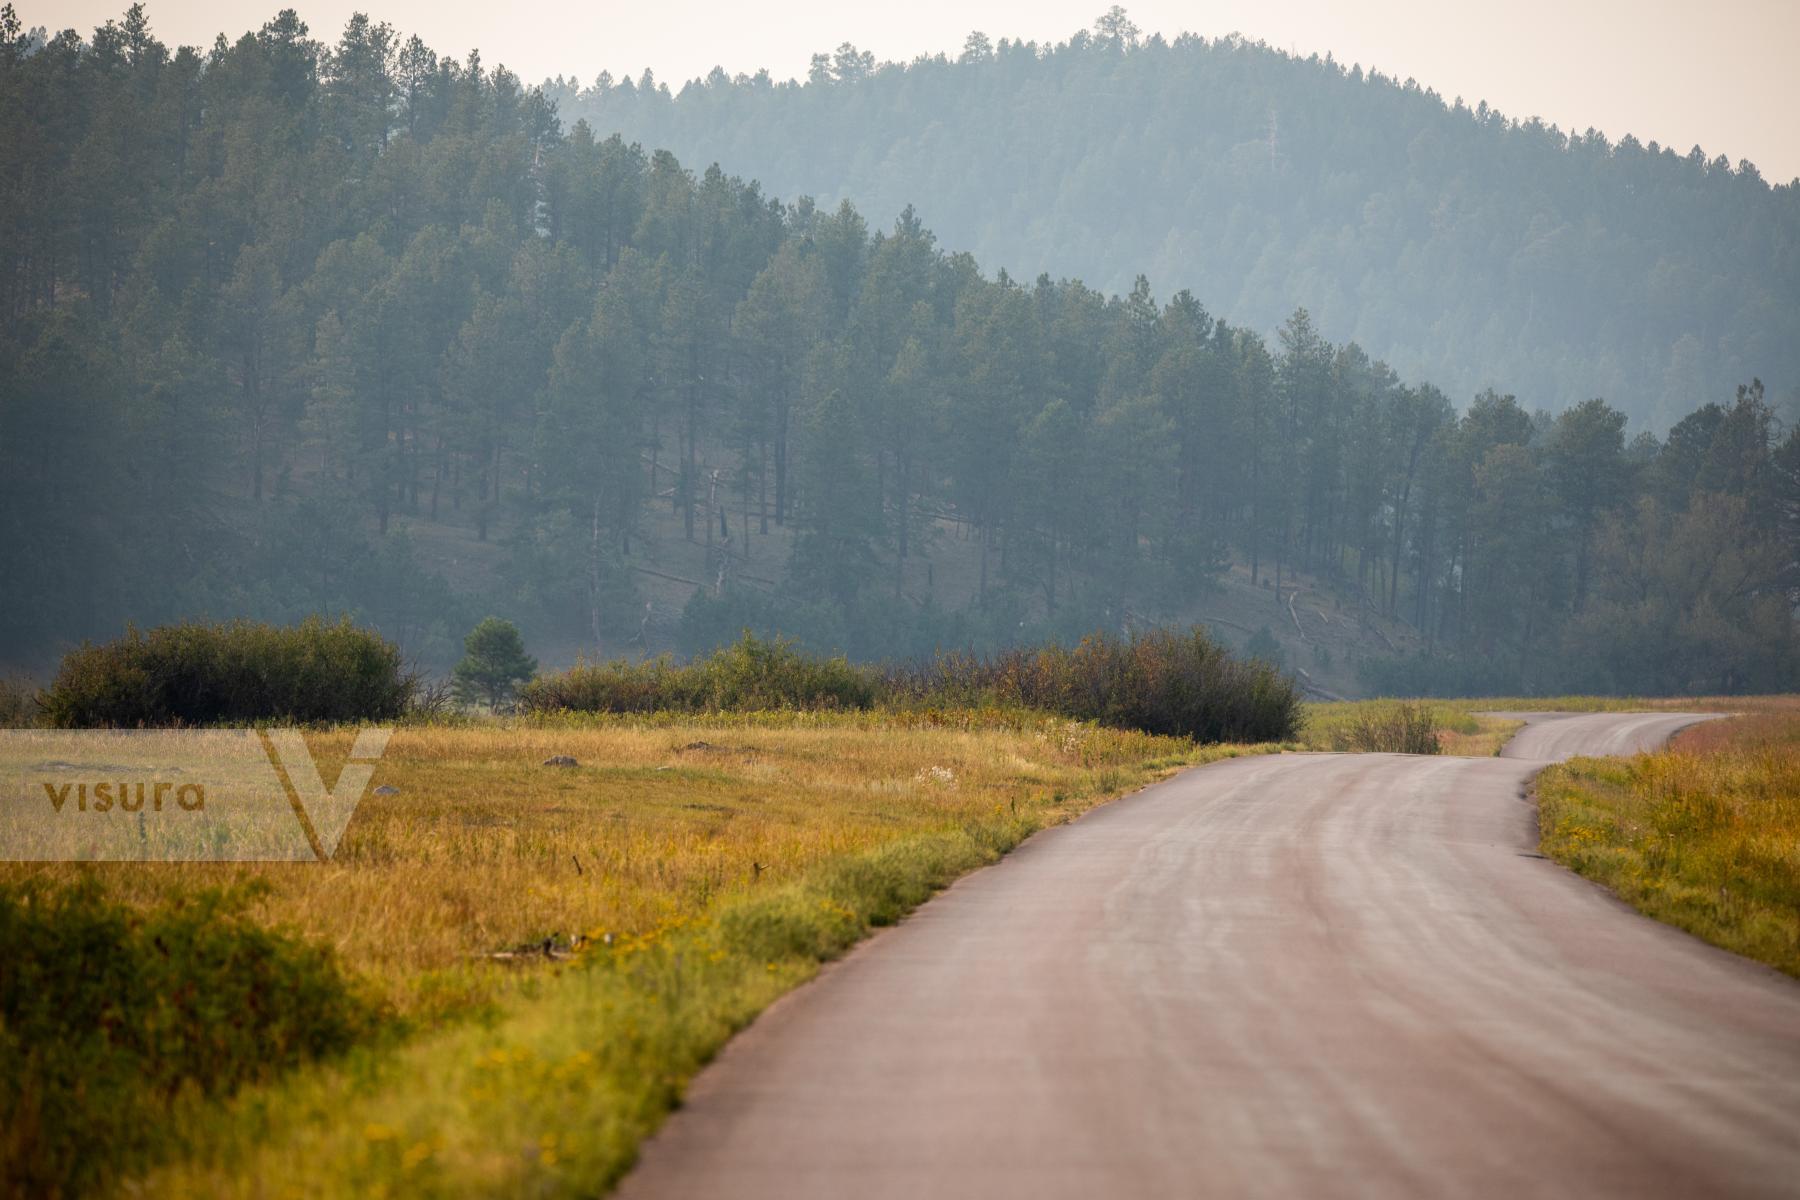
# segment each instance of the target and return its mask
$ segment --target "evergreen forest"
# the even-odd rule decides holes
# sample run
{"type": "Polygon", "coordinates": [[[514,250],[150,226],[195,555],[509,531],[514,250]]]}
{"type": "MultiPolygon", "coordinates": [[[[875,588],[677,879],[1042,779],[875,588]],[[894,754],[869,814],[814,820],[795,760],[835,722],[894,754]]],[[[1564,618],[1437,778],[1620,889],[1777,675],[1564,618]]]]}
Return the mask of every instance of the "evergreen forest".
{"type": "Polygon", "coordinates": [[[1697,406],[1758,375],[1787,404],[1800,392],[1800,187],[1701,148],[1643,143],[1628,130],[1565,129],[1332,57],[1299,57],[1242,37],[1142,36],[1121,9],[1058,44],[971,35],[960,52],[889,64],[849,44],[814,56],[807,80],[713,73],[687,82],[599,74],[545,81],[562,117],[760,180],[772,195],[811,195],[828,208],[843,198],[884,217],[912,203],[943,242],[1022,279],[1070,274],[1104,291],[1127,292],[1140,272],[1170,291],[1189,289],[1230,322],[1271,333],[1296,307],[1308,308],[1324,337],[1357,343],[1407,377],[1431,379],[1460,402],[1490,386],[1554,411],[1602,395],[1640,425],[1664,433],[1697,406]]]}
{"type": "Polygon", "coordinates": [[[137,5],[88,35],[27,30],[9,5],[0,17],[0,661],[29,670],[72,643],[174,618],[353,616],[442,670],[484,614],[516,618],[543,659],[705,651],[751,628],[864,660],[899,660],[1188,621],[1229,577],[1291,605],[1296,578],[1333,594],[1347,621],[1379,624],[1388,651],[1354,664],[1363,688],[1390,692],[1773,691],[1793,686],[1800,536],[1800,442],[1760,379],[1797,380],[1795,195],[1738,168],[1511,123],[1386,80],[1236,42],[1142,42],[1117,23],[1054,48],[972,40],[961,57],[896,67],[840,53],[802,86],[714,78],[671,97],[652,83],[533,87],[475,54],[451,59],[367,16],[325,36],[286,9],[252,32],[197,48],[164,46],[137,5]],[[1067,106],[1056,152],[1094,151],[1081,165],[1043,156],[1012,122],[1058,125],[1067,106]],[[859,155],[868,121],[926,131],[889,154],[859,155]],[[1082,98],[1099,88],[1158,114],[1119,137],[1120,111],[1082,98]],[[1106,203],[1163,209],[1112,212],[1116,238],[1086,233],[1106,203]],[[995,125],[960,143],[946,113],[995,125]],[[1264,134],[1273,89],[1282,89],[1279,142],[1264,134]]]}

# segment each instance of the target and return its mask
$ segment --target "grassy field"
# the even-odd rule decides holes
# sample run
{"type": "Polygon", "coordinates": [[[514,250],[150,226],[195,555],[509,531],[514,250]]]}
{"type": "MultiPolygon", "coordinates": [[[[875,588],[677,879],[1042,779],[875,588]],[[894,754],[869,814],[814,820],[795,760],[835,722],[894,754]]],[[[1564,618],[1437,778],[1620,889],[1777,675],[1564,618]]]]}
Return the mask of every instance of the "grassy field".
{"type": "Polygon", "coordinates": [[[1639,910],[1726,948],[1800,977],[1800,698],[1774,697],[1730,703],[1752,714],[1697,726],[1682,733],[1663,751],[1627,759],[1581,759],[1545,770],[1537,783],[1543,853],[1608,888],[1639,910]]]}
{"type": "MultiPolygon", "coordinates": [[[[139,1195],[593,1194],[618,1177],[694,1071],[759,1010],[878,925],[890,922],[962,873],[994,860],[1029,834],[1182,767],[1242,752],[1030,715],[783,715],[677,720],[650,719],[404,728],[395,733],[373,783],[396,791],[366,798],[330,864],[0,866],[0,883],[56,886],[88,880],[139,911],[158,912],[211,889],[257,885],[248,917],[333,950],[385,1015],[379,1030],[350,1052],[242,1089],[229,1102],[171,1095],[148,1153],[162,1162],[129,1185],[139,1195]],[[541,766],[550,755],[573,755],[576,768],[541,766]]],[[[350,747],[349,732],[309,734],[327,780],[350,747]]]]}

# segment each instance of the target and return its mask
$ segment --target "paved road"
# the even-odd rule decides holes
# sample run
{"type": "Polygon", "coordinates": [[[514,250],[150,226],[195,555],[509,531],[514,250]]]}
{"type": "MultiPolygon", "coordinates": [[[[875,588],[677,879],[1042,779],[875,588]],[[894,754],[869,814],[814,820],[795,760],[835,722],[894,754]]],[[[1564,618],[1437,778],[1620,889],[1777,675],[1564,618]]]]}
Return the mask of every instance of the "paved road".
{"type": "Polygon", "coordinates": [[[1554,762],[1581,755],[1628,755],[1659,747],[1677,730],[1698,720],[1711,719],[1719,714],[1497,712],[1491,715],[1524,720],[1528,723],[1502,748],[1501,757],[1554,762]]]}
{"type": "MultiPolygon", "coordinates": [[[[1533,813],[1521,794],[1534,760],[1296,755],[1234,760],[1190,772],[1037,837],[998,865],[967,878],[769,1010],[708,1069],[622,1188],[625,1197],[986,1197],[1800,1195],[1800,984],[1645,919],[1535,853],[1533,813]]],[[[1664,715],[1546,718],[1521,734],[1519,750],[1545,754],[1654,745],[1691,717],[1664,715]]]]}

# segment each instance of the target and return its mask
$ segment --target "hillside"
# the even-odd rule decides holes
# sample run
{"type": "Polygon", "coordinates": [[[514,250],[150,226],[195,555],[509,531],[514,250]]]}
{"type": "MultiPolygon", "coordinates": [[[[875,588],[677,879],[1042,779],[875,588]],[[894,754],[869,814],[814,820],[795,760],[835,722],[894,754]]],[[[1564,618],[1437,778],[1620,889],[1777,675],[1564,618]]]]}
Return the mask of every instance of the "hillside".
{"type": "Polygon", "coordinates": [[[848,47],[820,57],[803,85],[715,73],[672,90],[652,78],[545,83],[563,119],[758,178],[772,196],[812,196],[827,210],[845,198],[882,217],[912,203],[946,245],[1026,280],[1044,271],[1122,293],[1142,271],[1160,291],[1192,290],[1228,321],[1267,333],[1303,305],[1329,339],[1355,342],[1406,377],[1431,379],[1460,404],[1489,385],[1551,410],[1602,395],[1642,426],[1664,431],[1692,409],[1759,375],[1778,398],[1800,390],[1800,188],[1768,185],[1750,164],[1527,122],[1329,59],[1297,58],[1258,43],[1184,36],[1173,41],[1081,35],[1056,46],[972,37],[961,55],[882,65],[848,47]]]}
{"type": "Polygon", "coordinates": [[[542,658],[706,650],[750,628],[871,661],[1201,620],[1287,660],[1332,691],[1735,691],[1784,685],[1800,661],[1790,601],[1800,560],[1800,448],[1757,384],[1711,393],[1662,438],[1628,437],[1626,412],[1597,398],[1552,415],[1494,391],[1454,404],[1443,388],[1325,335],[1303,306],[1268,333],[1220,318],[1193,292],[1157,293],[1143,277],[1113,294],[1047,275],[1027,284],[943,243],[910,208],[889,219],[772,198],[761,184],[560,122],[549,99],[505,71],[448,59],[361,16],[326,45],[292,12],[205,53],[162,46],[137,5],[119,23],[37,44],[0,19],[0,109],[17,115],[0,154],[0,266],[0,663],[40,668],[71,642],[180,618],[354,616],[439,668],[484,613],[519,621],[542,658]]]}
{"type": "MultiPolygon", "coordinates": [[[[1128,606],[1106,616],[1109,632],[1141,631],[1155,624],[1204,624],[1225,644],[1241,650],[1266,631],[1255,647],[1295,673],[1308,697],[1330,699],[1364,692],[1359,670],[1365,662],[1420,652],[1424,640],[1405,621],[1386,617],[1331,578],[1307,573],[1292,574],[1278,593],[1266,572],[1254,583],[1247,565],[1233,563],[1207,581],[1207,586],[1187,599],[1143,613],[1128,606]]],[[[728,623],[700,629],[683,620],[695,596],[709,593],[720,576],[718,552],[684,535],[681,515],[666,501],[643,511],[636,554],[628,562],[630,607],[597,649],[600,653],[626,656],[698,653],[736,632],[728,623]]],[[[491,596],[505,592],[509,531],[499,529],[488,543],[473,540],[468,523],[436,522],[421,514],[395,522],[424,561],[443,571],[459,594],[491,596]]],[[[946,519],[929,530],[930,551],[909,562],[905,575],[907,596],[951,615],[979,609],[980,540],[946,519]]],[[[792,595],[785,585],[795,532],[775,525],[765,537],[753,529],[745,556],[731,567],[731,586],[772,601],[792,595]]],[[[526,613],[530,648],[546,669],[562,668],[597,653],[591,632],[575,622],[526,613]]],[[[774,632],[814,633],[799,621],[773,618],[765,628],[774,632]]],[[[743,510],[730,503],[721,506],[732,524],[740,523],[743,510]]],[[[974,636],[982,645],[1002,641],[982,632],[974,636]]],[[[837,649],[838,642],[816,641],[823,649],[837,649]]],[[[1026,609],[1035,623],[1043,614],[1026,609]]]]}

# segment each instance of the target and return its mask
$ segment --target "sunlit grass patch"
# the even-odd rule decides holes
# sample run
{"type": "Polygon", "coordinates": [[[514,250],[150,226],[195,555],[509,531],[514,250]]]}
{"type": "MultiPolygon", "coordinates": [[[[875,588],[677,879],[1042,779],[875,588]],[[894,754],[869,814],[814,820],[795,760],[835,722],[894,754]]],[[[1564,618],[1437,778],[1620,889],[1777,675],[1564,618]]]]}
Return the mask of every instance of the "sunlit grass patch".
{"type": "Polygon", "coordinates": [[[1581,759],[1547,769],[1537,781],[1542,849],[1548,856],[1605,886],[1642,911],[1714,943],[1800,976],[1800,717],[1799,706],[1769,699],[1758,715],[1702,724],[1682,733],[1668,749],[1623,760],[1581,759]]]}

